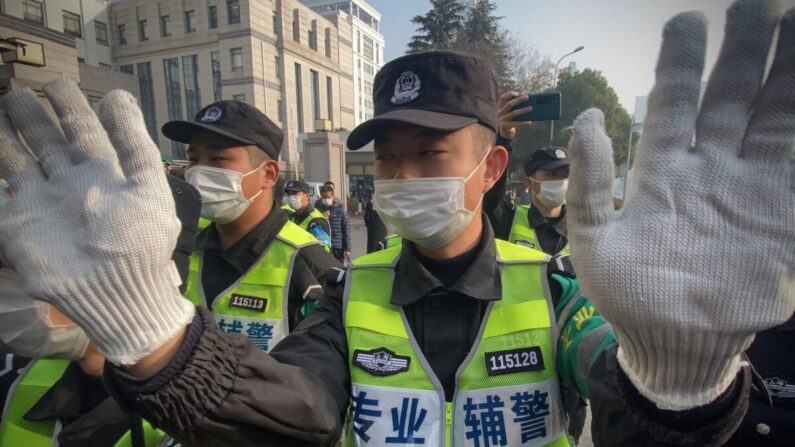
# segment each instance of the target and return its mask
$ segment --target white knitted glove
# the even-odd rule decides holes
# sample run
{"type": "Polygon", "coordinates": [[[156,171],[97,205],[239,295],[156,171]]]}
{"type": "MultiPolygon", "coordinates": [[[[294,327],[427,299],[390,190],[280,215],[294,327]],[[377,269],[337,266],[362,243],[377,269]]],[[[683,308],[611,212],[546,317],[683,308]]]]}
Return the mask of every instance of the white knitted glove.
{"type": "Polygon", "coordinates": [[[132,364],[153,351],[171,338],[192,319],[195,307],[178,292],[179,278],[170,258],[180,229],[171,193],[161,165],[158,150],[147,133],[141,113],[131,95],[122,91],[109,92],[100,105],[99,121],[75,83],[64,78],[47,83],[43,89],[60,120],[60,127],[51,120],[31,90],[10,92],[2,100],[10,121],[0,115],[0,172],[16,192],[0,195],[0,245],[4,256],[21,276],[29,294],[52,304],[81,327],[110,361],[119,364],[132,364]],[[18,130],[39,162],[30,156],[17,136],[18,130]]]}
{"type": "Polygon", "coordinates": [[[792,157],[795,128],[795,9],[782,20],[777,51],[769,77],[762,86],[765,63],[778,17],[769,1],[741,0],[729,9],[724,44],[699,111],[699,93],[705,53],[706,19],[699,13],[682,13],[666,25],[646,122],[624,210],[614,213],[612,200],[613,162],[611,146],[600,110],[588,110],[577,117],[570,146],[572,176],[567,197],[572,258],[584,291],[613,326],[619,346],[618,362],[639,391],[663,409],[679,410],[707,404],[724,392],[739,371],[741,353],[751,344],[755,333],[780,324],[791,316],[795,307],[795,178],[792,157]]]}

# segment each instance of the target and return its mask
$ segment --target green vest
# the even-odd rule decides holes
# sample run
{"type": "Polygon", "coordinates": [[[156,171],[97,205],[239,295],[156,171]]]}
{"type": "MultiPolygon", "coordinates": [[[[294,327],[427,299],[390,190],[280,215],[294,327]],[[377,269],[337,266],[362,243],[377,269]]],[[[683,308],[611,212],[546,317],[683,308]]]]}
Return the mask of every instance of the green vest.
{"type": "Polygon", "coordinates": [[[202,287],[203,252],[197,250],[191,255],[187,286],[184,296],[195,304],[207,307],[208,301],[212,301],[211,310],[223,331],[230,333],[240,333],[246,335],[261,349],[268,351],[288,334],[289,328],[287,316],[289,284],[295,258],[300,248],[318,243],[317,239],[288,220],[280,230],[277,236],[251,269],[213,300],[207,300],[202,287]]]}
{"type": "MultiPolygon", "coordinates": [[[[535,230],[529,226],[528,214],[530,209],[530,205],[521,205],[516,207],[509,238],[509,242],[541,251],[535,230]]],[[[561,255],[569,254],[569,245],[567,244],[563,249],[554,255],[561,255]]]]}
{"type": "Polygon", "coordinates": [[[497,261],[501,267],[503,296],[488,306],[478,338],[456,376],[456,388],[453,402],[446,402],[443,389],[417,344],[401,308],[390,303],[395,269],[401,250],[398,246],[357,258],[348,272],[344,302],[344,312],[352,386],[345,445],[380,445],[471,446],[526,445],[569,446],[556,369],[557,334],[551,302],[545,291],[543,267],[549,257],[543,253],[497,240],[497,261]]]}
{"type": "Polygon", "coordinates": [[[328,219],[321,212],[316,209],[314,209],[299,223],[296,224],[304,230],[308,230],[310,222],[316,219],[320,219],[326,222],[327,225],[329,225],[328,219]]]}
{"type": "MultiPolygon", "coordinates": [[[[57,360],[43,359],[33,361],[12,387],[9,393],[0,431],[0,446],[45,447],[50,447],[54,445],[53,439],[60,429],[60,423],[54,420],[40,421],[29,421],[23,417],[63,375],[70,362],[69,360],[57,360]]],[[[144,421],[144,435],[146,447],[155,447],[166,434],[152,427],[148,422],[144,421]]],[[[114,445],[118,447],[128,447],[132,446],[129,432],[114,445]]]]}

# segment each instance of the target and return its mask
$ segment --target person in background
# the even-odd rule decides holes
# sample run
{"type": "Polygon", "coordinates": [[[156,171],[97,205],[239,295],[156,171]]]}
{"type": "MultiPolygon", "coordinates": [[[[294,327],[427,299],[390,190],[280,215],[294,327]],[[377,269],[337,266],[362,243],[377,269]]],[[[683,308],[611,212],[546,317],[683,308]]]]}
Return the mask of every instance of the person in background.
{"type": "Polygon", "coordinates": [[[285,183],[282,210],[286,212],[290,220],[309,233],[327,247],[331,248],[331,229],[327,218],[323,213],[310,204],[309,200],[310,186],[305,182],[297,180],[290,180],[285,183]]]}
{"type": "MultiPolygon", "coordinates": [[[[337,206],[342,207],[341,201],[336,195],[336,186],[334,182],[329,180],[324,182],[323,186],[330,187],[332,192],[333,198],[333,204],[337,206]]],[[[322,198],[318,198],[315,202],[314,207],[322,211],[326,209],[323,205],[322,198]]]]}
{"type": "Polygon", "coordinates": [[[351,250],[351,240],[347,214],[341,206],[335,203],[334,196],[334,191],[332,187],[324,185],[320,189],[321,210],[328,220],[331,229],[332,253],[336,259],[342,262],[350,258],[351,250]]]}
{"type": "Polygon", "coordinates": [[[367,252],[368,254],[383,248],[382,240],[383,242],[387,236],[386,227],[377,212],[374,208],[372,200],[372,193],[368,193],[365,198],[364,216],[363,216],[365,225],[367,230],[367,252]]]}

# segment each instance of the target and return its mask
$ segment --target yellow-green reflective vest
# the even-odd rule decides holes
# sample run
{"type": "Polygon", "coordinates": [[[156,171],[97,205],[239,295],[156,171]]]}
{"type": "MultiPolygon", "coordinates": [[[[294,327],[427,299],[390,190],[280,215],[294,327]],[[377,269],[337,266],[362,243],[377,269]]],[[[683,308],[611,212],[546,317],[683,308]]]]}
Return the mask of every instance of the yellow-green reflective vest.
{"type": "Polygon", "coordinates": [[[443,389],[417,344],[401,308],[390,303],[396,265],[401,249],[397,246],[358,258],[347,274],[344,313],[349,352],[349,365],[352,383],[351,402],[345,436],[345,446],[397,445],[452,446],[569,446],[556,369],[557,335],[552,304],[545,291],[543,266],[550,258],[543,253],[497,240],[497,261],[501,267],[503,296],[488,306],[478,338],[456,375],[456,388],[453,402],[446,402],[443,389]]]}
{"type": "Polygon", "coordinates": [[[199,231],[203,230],[209,226],[209,225],[213,222],[209,220],[204,218],[201,218],[200,216],[197,227],[199,231]]]}
{"type": "MultiPolygon", "coordinates": [[[[330,226],[328,219],[320,212],[316,209],[313,209],[307,216],[305,219],[298,223],[296,223],[299,227],[307,231],[310,223],[316,219],[321,219],[326,222],[326,224],[330,226]]],[[[285,204],[280,207],[288,216],[291,220],[295,214],[295,210],[293,210],[289,205],[285,204]]],[[[321,241],[321,244],[326,251],[329,252],[331,251],[331,247],[327,245],[321,241]]],[[[329,242],[331,237],[329,233],[329,242]]]]}
{"type": "MultiPolygon", "coordinates": [[[[516,207],[509,238],[509,242],[541,251],[535,230],[529,226],[528,214],[530,209],[530,205],[521,205],[516,207]]],[[[569,245],[567,244],[563,249],[552,255],[569,254],[569,245]]]]}
{"type": "MultiPolygon", "coordinates": [[[[60,423],[55,420],[39,421],[27,421],[24,416],[62,376],[69,364],[69,360],[57,360],[44,359],[33,361],[12,387],[9,393],[0,431],[0,447],[50,447],[57,444],[53,442],[60,428],[60,423]]],[[[164,437],[165,433],[152,427],[148,422],[143,421],[145,443],[146,447],[156,447],[159,441],[164,437]]],[[[118,447],[131,447],[132,443],[129,432],[114,445],[118,447]]]]}
{"type": "Polygon", "coordinates": [[[289,283],[295,258],[300,248],[319,243],[313,236],[292,223],[287,221],[261,257],[245,274],[213,300],[206,299],[202,284],[203,253],[197,250],[191,255],[187,286],[184,296],[195,304],[207,307],[208,300],[212,302],[211,310],[222,330],[229,333],[239,333],[248,336],[252,342],[263,350],[268,351],[288,334],[289,330],[287,310],[288,304],[289,283]]]}
{"type": "Polygon", "coordinates": [[[385,249],[393,247],[402,245],[403,238],[399,235],[394,233],[387,236],[383,243],[385,249]]]}

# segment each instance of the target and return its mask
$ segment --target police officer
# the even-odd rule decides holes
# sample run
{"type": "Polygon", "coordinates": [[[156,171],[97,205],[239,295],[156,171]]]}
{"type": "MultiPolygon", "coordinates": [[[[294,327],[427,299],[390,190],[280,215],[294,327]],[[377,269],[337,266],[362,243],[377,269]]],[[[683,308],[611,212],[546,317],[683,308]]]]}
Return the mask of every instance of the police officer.
{"type": "Polygon", "coordinates": [[[569,162],[566,149],[559,147],[548,147],[534,151],[523,167],[526,178],[526,186],[531,191],[532,201],[530,205],[520,205],[516,207],[510,234],[508,240],[513,243],[537,249],[551,255],[568,253],[568,241],[566,236],[565,207],[565,199],[569,173],[569,162]]]}
{"type": "MultiPolygon", "coordinates": [[[[755,206],[748,199],[765,192],[784,204],[792,192],[768,187],[791,184],[790,166],[741,159],[734,152],[708,153],[751,174],[766,170],[769,176],[733,178],[725,196],[695,194],[682,180],[706,174],[686,164],[671,166],[672,172],[648,171],[648,183],[659,186],[681,205],[730,212],[713,222],[722,234],[738,236],[706,240],[689,213],[661,208],[653,193],[633,197],[634,216],[619,216],[634,227],[612,233],[611,226],[617,224],[609,202],[611,153],[599,112],[591,109],[576,119],[571,166],[593,175],[576,176],[570,196],[570,234],[587,243],[572,243],[582,283],[612,321],[607,326],[593,304],[579,293],[577,281],[546,272],[547,255],[539,251],[495,240],[480,210],[484,193],[499,179],[507,163],[507,152],[494,144],[496,84],[491,66],[480,59],[448,52],[417,53],[387,63],[376,76],[374,120],[362,124],[348,137],[351,148],[361,147],[374,138],[376,155],[376,206],[390,226],[405,238],[401,245],[356,260],[349,271],[331,271],[329,297],[268,355],[243,338],[221,333],[206,309],[174,308],[178,301],[154,268],[163,265],[163,247],[168,243],[152,246],[153,260],[132,248],[123,253],[139,269],[125,279],[144,292],[160,291],[157,302],[148,293],[115,294],[113,303],[135,336],[142,325],[134,310],[173,317],[169,326],[177,330],[154,337],[115,336],[96,325],[101,314],[91,305],[119,285],[111,258],[94,265],[97,280],[61,298],[52,283],[39,289],[85,328],[120,367],[106,367],[108,386],[127,404],[191,445],[330,445],[338,441],[342,413],[350,413],[346,439],[360,445],[568,445],[558,392],[560,381],[570,384],[593,402],[596,441],[609,445],[720,445],[738,425],[749,392],[749,374],[739,358],[756,331],[779,325],[794,310],[791,291],[784,290],[795,240],[791,233],[794,215],[766,214],[767,207],[754,208],[762,222],[750,232],[734,219],[738,206],[755,206]],[[766,251],[738,250],[737,239],[764,244],[766,251]],[[670,239],[666,224],[675,223],[681,231],[670,239]],[[699,250],[680,250],[682,236],[699,250]],[[787,268],[774,268],[771,251],[787,268]],[[698,265],[715,277],[694,274],[698,265]],[[739,291],[738,279],[750,287],[739,291]]],[[[701,163],[684,128],[692,123],[668,122],[682,106],[697,108],[700,71],[691,69],[704,59],[704,17],[691,13],[680,15],[667,28],[649,115],[658,120],[645,135],[659,135],[658,145],[645,146],[644,164],[669,156],[701,163]],[[686,87],[688,94],[668,103],[670,88],[686,87]]],[[[727,21],[727,40],[705,96],[703,119],[749,119],[743,114],[726,113],[724,75],[765,72],[768,45],[755,46],[753,71],[746,60],[736,67],[736,39],[759,42],[761,33],[771,37],[777,20],[762,2],[739,1],[727,21]],[[754,24],[772,22],[761,31],[754,24]]],[[[754,105],[764,124],[784,125],[775,131],[752,122],[748,134],[770,157],[789,157],[794,128],[786,119],[793,111],[777,107],[794,74],[788,57],[795,24],[785,18],[780,29],[784,39],[767,78],[772,87],[754,105]]],[[[0,233],[23,268],[26,285],[36,284],[35,253],[48,237],[4,221],[0,233]]],[[[5,203],[24,217],[45,214],[54,205],[33,192],[5,203]]],[[[13,163],[0,164],[14,186],[32,181],[18,175],[39,168],[23,159],[24,151],[3,147],[13,163]]],[[[98,143],[93,147],[105,155],[120,153],[119,164],[133,178],[145,177],[157,165],[128,165],[129,147],[98,143]]],[[[120,142],[112,125],[123,111],[145,135],[141,114],[132,106],[100,111],[112,141],[120,142]]],[[[72,129],[69,110],[59,107],[78,87],[60,88],[50,98],[58,110],[67,110],[61,125],[72,129]]],[[[104,170],[89,176],[106,188],[115,171],[104,170]]],[[[64,252],[76,244],[67,231],[57,234],[66,241],[54,245],[64,252]]],[[[80,182],[64,182],[78,191],[65,197],[83,197],[80,182]]],[[[68,219],[61,224],[75,229],[80,219],[68,219]]],[[[132,197],[124,205],[135,209],[142,205],[132,197]]],[[[106,229],[103,233],[124,235],[124,230],[106,229]]],[[[707,129],[698,138],[717,137],[707,129]]],[[[90,116],[80,123],[93,130],[90,116]]],[[[48,267],[61,274],[62,263],[48,267]]],[[[51,184],[38,177],[39,189],[51,184]]]]}
{"type": "Polygon", "coordinates": [[[292,223],[273,201],[273,190],[279,176],[278,158],[283,138],[281,130],[256,108],[246,103],[226,100],[210,104],[199,111],[193,121],[170,121],[163,126],[163,134],[172,140],[188,144],[189,167],[185,178],[202,193],[201,216],[214,223],[199,234],[196,241],[196,250],[190,258],[190,269],[185,296],[196,304],[211,308],[221,330],[246,335],[260,348],[267,351],[282,339],[299,323],[323,292],[318,280],[324,271],[338,264],[304,229],[292,223]]]}
{"type": "Polygon", "coordinates": [[[303,229],[311,234],[327,247],[331,247],[331,228],[328,219],[323,213],[310,203],[309,196],[311,189],[309,185],[305,182],[297,180],[290,180],[285,183],[282,210],[288,215],[289,219],[303,229]]]}

